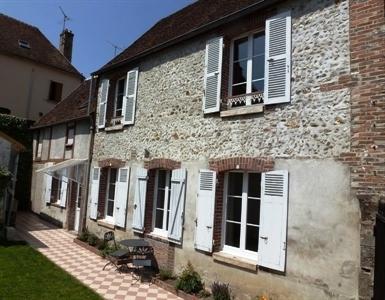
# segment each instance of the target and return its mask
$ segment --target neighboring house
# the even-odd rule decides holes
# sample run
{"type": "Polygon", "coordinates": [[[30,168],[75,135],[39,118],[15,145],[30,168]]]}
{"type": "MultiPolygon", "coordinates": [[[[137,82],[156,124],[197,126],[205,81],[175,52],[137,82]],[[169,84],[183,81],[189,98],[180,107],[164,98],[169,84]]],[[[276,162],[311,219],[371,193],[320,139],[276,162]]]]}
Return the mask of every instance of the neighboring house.
{"type": "Polygon", "coordinates": [[[384,1],[315,1],[200,0],[160,21],[123,52],[95,73],[99,81],[98,104],[91,170],[87,228],[100,236],[113,228],[118,239],[142,235],[153,244],[159,267],[178,271],[189,259],[205,280],[229,283],[239,298],[251,298],[265,291],[276,299],[370,299],[374,249],[372,227],[378,200],[384,196],[384,146],[383,113],[384,59],[380,52],[383,47],[384,1]]]}
{"type": "Polygon", "coordinates": [[[86,80],[65,99],[60,102],[47,114],[42,117],[32,128],[34,133],[33,146],[33,169],[31,193],[32,211],[38,214],[44,218],[69,230],[80,231],[82,226],[82,216],[85,212],[86,189],[88,177],[88,161],[91,138],[90,131],[91,122],[89,116],[90,108],[89,104],[90,86],[90,80],[86,80]]]}
{"type": "Polygon", "coordinates": [[[6,227],[12,225],[15,219],[17,208],[17,199],[15,199],[15,191],[17,174],[19,157],[19,153],[26,150],[25,146],[20,143],[8,135],[1,131],[0,132],[0,167],[2,172],[6,170],[11,175],[11,179],[5,188],[1,182],[0,184],[0,232],[0,237],[4,234],[5,230],[3,231],[6,227]]]}
{"type": "Polygon", "coordinates": [[[60,37],[60,51],[54,47],[38,28],[27,24],[0,13],[0,112],[35,121],[52,109],[59,101],[67,96],[82,82],[84,78],[71,63],[73,37],[73,33],[66,29],[62,33],[60,37]]]}

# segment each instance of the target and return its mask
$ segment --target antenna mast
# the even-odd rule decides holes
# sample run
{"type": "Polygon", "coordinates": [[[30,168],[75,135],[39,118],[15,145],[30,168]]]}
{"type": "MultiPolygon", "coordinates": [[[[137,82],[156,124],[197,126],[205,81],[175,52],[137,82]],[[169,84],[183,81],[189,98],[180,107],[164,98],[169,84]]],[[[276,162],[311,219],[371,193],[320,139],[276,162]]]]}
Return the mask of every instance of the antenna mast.
{"type": "Polygon", "coordinates": [[[59,6],[59,8],[61,11],[63,15],[63,31],[64,31],[66,26],[66,22],[70,20],[70,19],[65,13],[61,6],[59,6]]]}
{"type": "Polygon", "coordinates": [[[122,48],[113,43],[109,41],[107,41],[114,49],[114,57],[116,56],[117,52],[117,50],[123,50],[122,48]]]}

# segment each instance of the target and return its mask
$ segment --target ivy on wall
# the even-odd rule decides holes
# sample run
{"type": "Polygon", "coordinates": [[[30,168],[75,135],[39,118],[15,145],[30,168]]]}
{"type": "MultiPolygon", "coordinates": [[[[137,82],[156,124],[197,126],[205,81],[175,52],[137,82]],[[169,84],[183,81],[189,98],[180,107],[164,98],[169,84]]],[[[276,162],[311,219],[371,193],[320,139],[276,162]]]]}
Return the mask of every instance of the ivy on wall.
{"type": "Polygon", "coordinates": [[[15,197],[18,201],[18,209],[25,210],[30,208],[30,194],[31,186],[32,164],[32,143],[33,137],[30,128],[34,121],[19,118],[10,115],[0,114],[0,130],[25,146],[26,150],[19,155],[19,159],[17,177],[15,197]]]}

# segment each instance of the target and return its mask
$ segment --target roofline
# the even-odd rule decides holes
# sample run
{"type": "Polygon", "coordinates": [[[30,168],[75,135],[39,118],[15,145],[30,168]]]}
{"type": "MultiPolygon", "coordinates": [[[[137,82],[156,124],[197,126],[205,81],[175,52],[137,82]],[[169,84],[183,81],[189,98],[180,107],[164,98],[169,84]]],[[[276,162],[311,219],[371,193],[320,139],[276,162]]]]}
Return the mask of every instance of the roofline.
{"type": "Polygon", "coordinates": [[[5,51],[1,51],[0,49],[0,54],[7,55],[5,56],[15,57],[27,60],[35,63],[38,64],[49,67],[56,70],[59,70],[68,74],[72,74],[79,78],[83,80],[85,80],[85,77],[74,67],[76,71],[70,71],[66,70],[63,68],[58,67],[51,64],[46,63],[38,61],[34,59],[30,58],[20,55],[5,51]]]}
{"type": "Polygon", "coordinates": [[[32,126],[31,125],[30,130],[40,129],[45,127],[49,127],[59,125],[70,122],[75,121],[83,120],[91,118],[92,117],[88,115],[86,116],[73,118],[71,119],[64,120],[57,122],[47,124],[32,126]]]}
{"type": "Polygon", "coordinates": [[[171,39],[163,43],[159,44],[140,53],[131,58],[125,59],[119,62],[113,64],[109,66],[100,68],[100,69],[90,74],[92,75],[98,75],[112,70],[118,68],[135,60],[143,57],[172,45],[183,41],[205,32],[216,27],[225,23],[236,19],[244,16],[250,13],[282,1],[283,0],[259,0],[259,1],[242,9],[229,14],[201,26],[188,32],[171,39]]]}

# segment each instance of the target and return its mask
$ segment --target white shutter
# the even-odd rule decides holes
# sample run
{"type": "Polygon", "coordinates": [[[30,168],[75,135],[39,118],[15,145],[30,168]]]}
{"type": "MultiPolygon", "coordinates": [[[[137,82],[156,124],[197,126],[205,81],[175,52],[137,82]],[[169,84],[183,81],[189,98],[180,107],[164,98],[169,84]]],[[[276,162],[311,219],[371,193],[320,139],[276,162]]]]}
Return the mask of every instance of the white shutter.
{"type": "Polygon", "coordinates": [[[125,124],[134,124],[135,120],[135,112],[137,92],[138,78],[138,68],[131,70],[127,73],[126,92],[126,94],[123,100],[123,119],[122,123],[125,124]]]}
{"type": "Polygon", "coordinates": [[[106,115],[107,104],[109,85],[109,80],[107,79],[102,79],[99,89],[99,107],[98,114],[99,112],[98,119],[98,128],[103,128],[105,127],[106,115]]]}
{"type": "Polygon", "coordinates": [[[147,175],[147,169],[138,168],[136,174],[136,183],[134,201],[133,217],[133,221],[132,226],[134,231],[144,232],[144,222],[145,204],[146,200],[147,180],[148,180],[147,175]]]}
{"type": "Polygon", "coordinates": [[[204,113],[209,113],[218,112],[220,109],[220,100],[221,78],[222,61],[223,47],[223,37],[216,37],[206,42],[205,68],[204,87],[203,109],[204,113]]]}
{"type": "Polygon", "coordinates": [[[51,201],[51,196],[52,180],[52,176],[48,175],[49,174],[44,174],[44,180],[45,184],[44,195],[45,203],[49,204],[51,201]]]}
{"type": "Polygon", "coordinates": [[[98,167],[94,167],[93,170],[92,179],[91,190],[90,209],[90,218],[95,220],[97,219],[98,211],[98,204],[99,188],[100,172],[100,168],[98,167]]]}
{"type": "Polygon", "coordinates": [[[290,102],[291,65],[291,20],[290,11],[288,11],[266,20],[266,32],[265,55],[265,71],[264,104],[270,104],[290,102]]]}
{"type": "Polygon", "coordinates": [[[126,212],[128,192],[129,176],[129,168],[120,168],[119,170],[115,188],[115,203],[114,207],[115,213],[114,211],[115,225],[123,228],[125,227],[126,217],[126,212]]]}
{"type": "Polygon", "coordinates": [[[185,201],[186,181],[186,169],[177,169],[172,171],[171,182],[170,212],[168,228],[168,238],[176,243],[181,244],[182,240],[183,229],[184,205],[185,201]]]}
{"type": "Polygon", "coordinates": [[[214,207],[215,203],[216,176],[216,172],[209,170],[200,170],[199,174],[198,191],[197,195],[196,212],[196,220],[195,243],[195,248],[204,251],[208,252],[212,252],[213,240],[214,207]]]}
{"type": "Polygon", "coordinates": [[[65,206],[66,208],[67,192],[68,182],[68,178],[66,176],[62,176],[61,181],[62,181],[61,183],[60,200],[60,206],[64,208],[65,206]]]}
{"type": "Polygon", "coordinates": [[[287,223],[288,189],[288,171],[273,171],[262,174],[261,205],[260,212],[261,216],[259,238],[258,263],[261,266],[283,272],[285,271],[286,259],[286,245],[287,223]]]}

